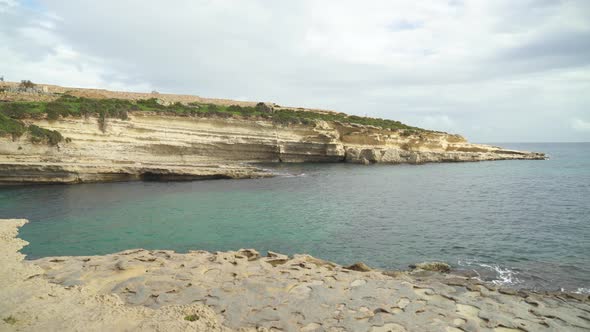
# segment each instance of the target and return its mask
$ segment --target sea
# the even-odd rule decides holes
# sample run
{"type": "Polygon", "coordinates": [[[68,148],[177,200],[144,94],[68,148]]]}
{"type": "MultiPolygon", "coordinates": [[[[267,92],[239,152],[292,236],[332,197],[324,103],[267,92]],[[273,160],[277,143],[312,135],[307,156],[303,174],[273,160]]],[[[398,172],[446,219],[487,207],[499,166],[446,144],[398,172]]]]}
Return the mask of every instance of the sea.
{"type": "Polygon", "coordinates": [[[133,248],[169,249],[181,252],[192,250],[225,251],[251,247],[263,253],[269,250],[286,254],[308,254],[344,265],[361,261],[372,267],[389,270],[403,270],[416,263],[426,261],[444,261],[459,271],[468,272],[479,278],[502,286],[538,290],[558,290],[582,293],[590,293],[590,143],[501,143],[502,147],[547,153],[549,160],[460,163],[438,163],[417,165],[293,164],[261,165],[278,174],[273,178],[242,180],[216,180],[185,182],[138,182],[68,185],[44,185],[0,188],[0,218],[25,218],[31,221],[20,229],[20,237],[31,243],[22,250],[28,259],[65,255],[100,255],[133,248]]]}

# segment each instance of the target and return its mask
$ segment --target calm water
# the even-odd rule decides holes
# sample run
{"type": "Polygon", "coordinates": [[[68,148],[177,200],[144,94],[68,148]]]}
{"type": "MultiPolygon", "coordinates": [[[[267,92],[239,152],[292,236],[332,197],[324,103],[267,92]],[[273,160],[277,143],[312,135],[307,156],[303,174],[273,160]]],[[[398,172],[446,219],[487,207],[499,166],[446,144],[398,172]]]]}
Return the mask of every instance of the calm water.
{"type": "Polygon", "coordinates": [[[28,218],[31,222],[22,228],[21,237],[32,243],[23,250],[30,258],[59,255],[82,255],[103,254],[130,248],[167,249],[186,251],[192,249],[219,251],[251,248],[289,253],[307,253],[343,264],[361,261],[379,268],[399,269],[420,261],[443,260],[460,269],[475,269],[484,279],[517,287],[587,291],[590,286],[590,143],[578,144],[502,144],[507,147],[546,152],[552,157],[547,161],[505,161],[478,163],[366,166],[342,164],[286,165],[276,168],[283,176],[270,179],[156,183],[135,183],[41,186],[0,189],[0,218],[28,218]]]}

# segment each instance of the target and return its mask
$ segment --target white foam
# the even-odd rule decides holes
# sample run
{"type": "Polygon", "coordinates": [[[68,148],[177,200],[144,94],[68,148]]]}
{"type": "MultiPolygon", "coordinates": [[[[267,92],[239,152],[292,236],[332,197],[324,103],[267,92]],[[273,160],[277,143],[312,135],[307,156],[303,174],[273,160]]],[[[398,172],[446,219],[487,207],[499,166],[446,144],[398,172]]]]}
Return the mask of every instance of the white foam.
{"type": "Polygon", "coordinates": [[[304,177],[307,175],[304,173],[297,174],[287,173],[275,173],[277,174],[281,177],[289,177],[287,178],[296,177],[304,177]]]}
{"type": "Polygon", "coordinates": [[[261,170],[272,174],[277,177],[289,177],[287,178],[294,177],[301,177],[308,176],[304,173],[301,173],[297,174],[285,172],[277,171],[276,169],[264,168],[260,168],[261,170]]]}
{"type": "MultiPolygon", "coordinates": [[[[457,265],[464,266],[475,266],[489,270],[494,272],[495,278],[492,280],[490,282],[496,285],[513,285],[518,284],[523,282],[517,276],[519,272],[510,269],[506,267],[502,267],[498,265],[481,263],[474,260],[465,259],[467,260],[459,260],[457,265]]],[[[481,279],[481,274],[475,270],[478,275],[477,279],[481,279]]]]}

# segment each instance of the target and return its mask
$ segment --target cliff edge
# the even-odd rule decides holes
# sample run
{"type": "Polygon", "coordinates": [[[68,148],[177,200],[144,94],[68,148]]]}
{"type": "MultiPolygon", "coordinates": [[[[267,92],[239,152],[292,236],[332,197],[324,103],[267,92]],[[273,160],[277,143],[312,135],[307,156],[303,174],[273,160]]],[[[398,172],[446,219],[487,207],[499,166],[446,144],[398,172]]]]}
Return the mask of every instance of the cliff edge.
{"type": "Polygon", "coordinates": [[[477,161],[515,159],[545,159],[545,154],[503,149],[499,147],[469,143],[461,136],[415,128],[390,120],[355,117],[324,110],[290,109],[270,103],[246,103],[187,96],[121,93],[96,90],[59,88],[20,91],[14,87],[0,93],[0,122],[4,121],[4,133],[0,125],[0,184],[57,183],[71,183],[136,180],[180,180],[222,178],[246,178],[272,176],[267,172],[256,167],[254,163],[291,162],[327,162],[378,163],[409,163],[477,161]]]}

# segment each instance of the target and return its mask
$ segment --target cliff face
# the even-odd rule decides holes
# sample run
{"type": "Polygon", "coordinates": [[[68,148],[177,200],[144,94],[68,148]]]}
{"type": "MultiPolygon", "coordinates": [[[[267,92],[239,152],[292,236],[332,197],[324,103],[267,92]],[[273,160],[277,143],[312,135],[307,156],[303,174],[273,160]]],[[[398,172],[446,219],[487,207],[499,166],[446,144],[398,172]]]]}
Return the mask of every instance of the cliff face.
{"type": "Polygon", "coordinates": [[[430,132],[407,134],[403,131],[386,130],[375,127],[321,121],[308,125],[276,125],[269,121],[254,121],[250,119],[182,117],[137,112],[130,114],[128,120],[108,119],[104,133],[99,127],[97,117],[71,117],[54,120],[24,120],[29,124],[58,131],[67,139],[55,146],[32,142],[26,134],[20,138],[0,137],[0,184],[35,183],[72,183],[105,181],[219,178],[243,178],[269,176],[270,174],[247,164],[258,162],[343,162],[366,163],[411,163],[513,159],[544,159],[544,154],[506,150],[496,147],[468,143],[461,136],[430,132]]]}

